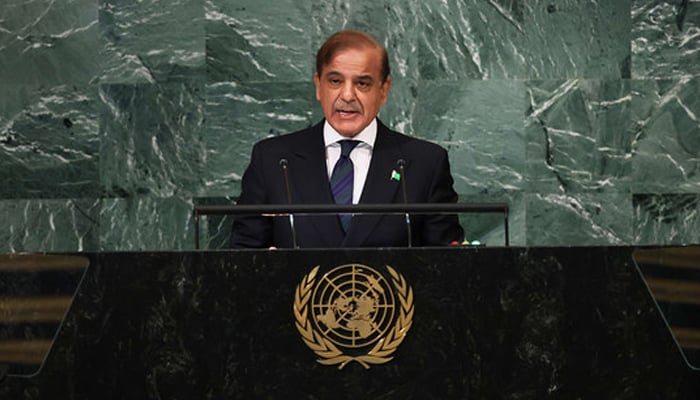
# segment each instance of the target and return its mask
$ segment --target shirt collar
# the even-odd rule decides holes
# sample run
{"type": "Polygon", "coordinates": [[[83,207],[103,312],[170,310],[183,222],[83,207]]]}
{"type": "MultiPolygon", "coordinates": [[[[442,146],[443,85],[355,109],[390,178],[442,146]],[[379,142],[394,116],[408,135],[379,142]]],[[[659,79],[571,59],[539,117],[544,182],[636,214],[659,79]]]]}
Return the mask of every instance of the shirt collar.
{"type": "MultiPolygon", "coordinates": [[[[351,139],[360,141],[368,146],[373,147],[376,139],[377,131],[377,121],[375,117],[368,126],[351,139]]],[[[323,131],[325,147],[343,140],[348,139],[348,138],[341,135],[331,126],[327,120],[325,122],[323,131]]]]}

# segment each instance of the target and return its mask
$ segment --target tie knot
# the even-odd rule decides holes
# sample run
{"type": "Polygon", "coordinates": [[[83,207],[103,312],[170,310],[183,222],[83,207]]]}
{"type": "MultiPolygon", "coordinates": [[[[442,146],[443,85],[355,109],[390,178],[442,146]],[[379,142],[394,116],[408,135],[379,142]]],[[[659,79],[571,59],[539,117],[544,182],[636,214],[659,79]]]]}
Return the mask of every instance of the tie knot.
{"type": "Polygon", "coordinates": [[[352,151],[360,142],[356,140],[342,140],[340,141],[339,141],[341,148],[341,157],[349,157],[349,155],[352,151]]]}

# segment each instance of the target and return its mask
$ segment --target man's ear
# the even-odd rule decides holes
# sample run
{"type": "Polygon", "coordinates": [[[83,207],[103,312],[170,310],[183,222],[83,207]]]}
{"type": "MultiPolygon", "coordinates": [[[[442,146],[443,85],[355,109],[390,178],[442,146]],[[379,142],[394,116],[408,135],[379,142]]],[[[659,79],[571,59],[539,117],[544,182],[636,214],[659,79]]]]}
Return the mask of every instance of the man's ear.
{"type": "Polygon", "coordinates": [[[314,74],[314,82],[316,94],[316,99],[319,100],[320,100],[320,78],[317,71],[314,74]]]}
{"type": "Polygon", "coordinates": [[[382,92],[382,104],[385,104],[388,98],[389,89],[390,89],[392,83],[392,79],[389,75],[382,84],[381,90],[382,92]]]}

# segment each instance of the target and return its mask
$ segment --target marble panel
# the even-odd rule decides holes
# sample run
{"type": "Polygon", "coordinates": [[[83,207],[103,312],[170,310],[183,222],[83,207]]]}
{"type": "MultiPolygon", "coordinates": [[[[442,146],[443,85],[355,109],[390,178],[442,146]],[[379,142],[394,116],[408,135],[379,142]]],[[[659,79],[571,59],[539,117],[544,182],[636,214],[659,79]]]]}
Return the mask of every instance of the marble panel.
{"type": "Polygon", "coordinates": [[[415,14],[415,0],[410,0],[398,4],[389,0],[355,2],[344,0],[335,0],[314,4],[311,16],[314,28],[312,40],[313,46],[312,50],[314,57],[317,50],[330,35],[337,31],[344,29],[356,29],[367,32],[373,36],[386,47],[392,70],[391,74],[394,79],[415,79],[419,77],[418,64],[418,44],[416,40],[419,23],[415,14]]]}
{"type": "MultiPolygon", "coordinates": [[[[225,249],[229,248],[230,237],[232,229],[233,220],[233,216],[203,215],[199,219],[199,249],[209,250],[214,249],[225,249]]],[[[235,199],[231,197],[204,197],[200,198],[193,198],[194,206],[217,205],[231,205],[235,204],[235,199]]]]}
{"type": "Polygon", "coordinates": [[[208,85],[206,91],[206,123],[204,143],[206,147],[205,182],[198,194],[203,197],[212,196],[237,196],[240,191],[240,181],[249,161],[253,144],[266,137],[289,133],[312,125],[320,120],[320,109],[315,117],[313,110],[319,108],[315,99],[313,86],[310,81],[299,83],[253,83],[239,84],[232,82],[213,83],[208,85]]]}
{"type": "MultiPolygon", "coordinates": [[[[240,82],[298,81],[311,80],[313,73],[313,55],[315,51],[310,44],[313,28],[309,21],[313,3],[308,1],[282,0],[275,1],[273,6],[268,2],[253,0],[205,0],[206,18],[206,69],[209,82],[231,81],[240,82]]],[[[327,2],[319,2],[317,6],[322,7],[327,2]]]]}
{"type": "Polygon", "coordinates": [[[33,85],[85,84],[94,80],[100,71],[100,59],[94,56],[99,50],[98,31],[97,2],[93,0],[37,0],[33,1],[19,0],[3,0],[0,10],[0,84],[17,83],[33,85]]]}
{"type": "Polygon", "coordinates": [[[527,230],[527,237],[526,241],[528,246],[551,246],[580,245],[584,246],[599,245],[622,245],[631,243],[633,239],[633,230],[631,222],[633,213],[630,193],[626,193],[604,192],[606,193],[584,193],[568,194],[546,193],[527,193],[525,199],[527,210],[526,220],[527,230]]]}
{"type": "Polygon", "coordinates": [[[631,100],[629,80],[571,80],[527,81],[529,101],[526,126],[528,171],[532,191],[565,193],[594,190],[601,191],[624,191],[629,184],[631,169],[630,159],[633,135],[628,128],[631,100]]]}
{"type": "Polygon", "coordinates": [[[0,98],[0,183],[0,198],[52,198],[97,197],[99,193],[99,177],[98,173],[99,151],[98,118],[96,88],[92,86],[61,85],[57,86],[36,86],[16,84],[0,85],[3,94],[0,98]]]}
{"type": "Polygon", "coordinates": [[[99,27],[102,47],[100,53],[104,67],[100,80],[101,83],[116,83],[177,82],[203,79],[205,71],[204,0],[170,0],[166,4],[161,1],[149,0],[135,2],[128,0],[98,0],[100,6],[99,13],[99,27]]]}
{"type": "Polygon", "coordinates": [[[525,108],[525,85],[520,81],[494,80],[490,81],[467,80],[463,81],[438,81],[402,82],[396,85],[387,105],[381,115],[385,122],[402,132],[440,144],[449,151],[456,192],[466,194],[478,193],[487,188],[510,190],[524,187],[525,149],[523,130],[523,112],[525,108]]]}
{"type": "Polygon", "coordinates": [[[630,37],[629,1],[605,2],[535,2],[525,3],[511,0],[428,2],[411,0],[400,7],[388,1],[362,3],[339,0],[317,3],[282,1],[273,9],[261,2],[247,1],[228,4],[221,1],[207,1],[207,70],[210,81],[280,81],[306,79],[313,69],[313,54],[326,37],[337,30],[352,28],[368,31],[386,45],[399,75],[407,76],[417,69],[425,79],[591,77],[629,77],[629,40],[618,40],[630,37]],[[580,19],[582,12],[592,17],[580,19]]]}
{"type": "MultiPolygon", "coordinates": [[[[696,0],[560,0],[409,0],[401,2],[332,0],[324,2],[282,0],[271,3],[252,0],[175,0],[170,2],[113,0],[2,0],[0,16],[0,199],[57,199],[112,197],[179,199],[188,204],[193,197],[226,201],[236,196],[253,144],[266,136],[284,134],[313,124],[322,118],[312,84],[315,51],[325,38],[339,29],[365,29],[387,46],[392,66],[393,88],[380,118],[394,129],[438,143],[448,148],[458,194],[469,201],[510,201],[516,215],[510,242],[526,245],[541,243],[571,244],[648,243],[670,237],[671,243],[697,242],[689,209],[676,196],[700,194],[699,49],[700,3],[696,0]],[[664,204],[662,215],[683,214],[676,231],[649,216],[657,203],[664,204]],[[549,236],[550,220],[562,215],[579,233],[549,236]],[[594,218],[596,206],[611,200],[611,209],[594,218]],[[582,208],[560,206],[573,198],[582,208]]],[[[178,222],[162,220],[153,245],[164,249],[169,242],[185,248],[190,244],[178,222]]],[[[486,216],[468,222],[487,243],[499,242],[498,221],[486,216]]],[[[125,237],[109,241],[110,249],[135,248],[125,237]]],[[[72,249],[80,245],[60,242],[54,246],[72,249]]],[[[227,221],[213,220],[210,231],[227,221]]],[[[221,237],[214,235],[210,243],[223,244],[221,237]]]]}
{"type": "Polygon", "coordinates": [[[176,197],[162,198],[150,196],[134,196],[125,198],[102,199],[102,207],[99,211],[100,239],[100,251],[133,250],[171,250],[194,249],[194,239],[192,209],[192,199],[176,197]]]}
{"type": "MultiPolygon", "coordinates": [[[[411,78],[399,76],[393,76],[392,83],[386,103],[380,110],[379,117],[386,125],[392,129],[405,134],[424,138],[426,134],[430,136],[430,132],[417,131],[413,124],[422,121],[423,117],[415,118],[414,113],[418,111],[419,88],[422,84],[421,81],[411,78]]],[[[430,128],[432,132],[454,132],[444,121],[438,122],[434,115],[431,115],[432,124],[430,128]]],[[[318,110],[322,117],[320,106],[318,110]]],[[[433,114],[437,115],[437,111],[433,114]]]]}
{"type": "Polygon", "coordinates": [[[439,3],[419,1],[409,3],[415,17],[405,29],[413,29],[418,25],[418,62],[422,77],[426,79],[487,79],[491,78],[532,79],[570,78],[576,77],[612,79],[629,77],[630,0],[604,2],[571,0],[561,1],[511,1],[450,0],[439,3]]]}
{"type": "Polygon", "coordinates": [[[691,78],[686,77],[675,80],[633,80],[632,121],[630,128],[634,137],[632,164],[634,182],[633,187],[635,192],[644,193],[657,193],[700,192],[700,122],[698,118],[700,114],[700,78],[691,78]]]}
{"type": "MultiPolygon", "coordinates": [[[[486,190],[480,194],[459,195],[460,203],[484,203],[503,202],[509,205],[508,219],[508,237],[510,246],[526,246],[527,222],[526,218],[527,205],[525,201],[526,197],[520,191],[506,190],[486,190]]],[[[460,223],[465,230],[465,239],[471,242],[477,240],[484,246],[493,247],[503,246],[505,242],[505,226],[504,215],[500,213],[465,213],[460,216],[460,223]]]]}
{"type": "Polygon", "coordinates": [[[171,83],[160,85],[100,85],[101,108],[100,133],[101,143],[100,180],[108,196],[126,197],[137,194],[167,197],[177,194],[191,194],[199,190],[203,183],[201,178],[206,156],[202,132],[204,121],[204,103],[203,86],[199,84],[188,84],[171,83]]]}
{"type": "Polygon", "coordinates": [[[695,244],[700,243],[700,194],[688,194],[637,194],[633,195],[634,219],[634,243],[642,245],[657,244],[661,245],[670,244],[695,244]]]}
{"type": "Polygon", "coordinates": [[[101,201],[94,199],[53,199],[49,200],[31,199],[17,199],[15,200],[0,200],[0,220],[3,226],[0,230],[0,252],[54,252],[77,251],[94,251],[98,249],[99,231],[98,215],[101,201]]]}
{"type": "Polygon", "coordinates": [[[671,78],[685,76],[700,76],[700,2],[684,0],[665,1],[653,0],[634,0],[632,7],[632,39],[631,43],[632,59],[632,78],[671,78]]]}

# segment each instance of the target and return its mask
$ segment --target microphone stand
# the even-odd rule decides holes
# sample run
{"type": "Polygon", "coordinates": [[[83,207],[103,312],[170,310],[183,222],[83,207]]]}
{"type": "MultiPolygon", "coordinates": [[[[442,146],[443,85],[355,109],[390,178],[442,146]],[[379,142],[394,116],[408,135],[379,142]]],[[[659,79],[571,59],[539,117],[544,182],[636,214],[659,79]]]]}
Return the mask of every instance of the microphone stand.
{"type": "MultiPolygon", "coordinates": [[[[399,159],[397,162],[397,166],[399,170],[400,176],[401,187],[403,196],[403,200],[404,204],[408,205],[407,196],[407,192],[405,170],[405,160],[399,159]]],[[[410,214],[407,211],[405,214],[405,220],[407,229],[408,247],[411,248],[412,246],[412,234],[410,214]]]]}
{"type": "MultiPolygon", "coordinates": [[[[283,171],[286,192],[288,205],[292,205],[292,202],[290,186],[288,174],[288,163],[287,159],[280,159],[280,165],[283,171]]],[[[294,219],[294,214],[290,212],[289,217],[292,239],[293,248],[298,248],[294,219]]]]}

